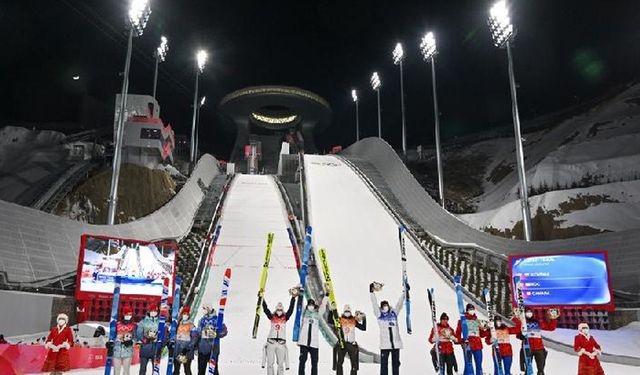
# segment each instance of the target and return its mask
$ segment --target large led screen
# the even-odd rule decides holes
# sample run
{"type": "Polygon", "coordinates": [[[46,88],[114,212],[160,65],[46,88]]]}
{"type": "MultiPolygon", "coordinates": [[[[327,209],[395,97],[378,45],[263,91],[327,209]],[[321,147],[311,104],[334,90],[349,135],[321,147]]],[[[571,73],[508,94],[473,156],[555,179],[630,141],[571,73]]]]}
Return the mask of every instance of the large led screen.
{"type": "Polygon", "coordinates": [[[577,253],[542,255],[522,255],[509,257],[511,276],[520,276],[525,305],[530,306],[559,306],[564,305],[597,306],[613,306],[613,302],[610,287],[606,252],[590,252],[586,253],[577,253]]]}
{"type": "MultiPolygon", "coordinates": [[[[175,243],[149,243],[142,241],[118,239],[87,235],[83,235],[79,257],[77,295],[86,297],[97,293],[112,294],[116,276],[122,276],[121,294],[126,295],[153,296],[161,296],[165,277],[169,279],[169,285],[173,285],[176,251],[177,247],[175,243]]],[[[171,288],[168,293],[172,293],[171,288]]]]}

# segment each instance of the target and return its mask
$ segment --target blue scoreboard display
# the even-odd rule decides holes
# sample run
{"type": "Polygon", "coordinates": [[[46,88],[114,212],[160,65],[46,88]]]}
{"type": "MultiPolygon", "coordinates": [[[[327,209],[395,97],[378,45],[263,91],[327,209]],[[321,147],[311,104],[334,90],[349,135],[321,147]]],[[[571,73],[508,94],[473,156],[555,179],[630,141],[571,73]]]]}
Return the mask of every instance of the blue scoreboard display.
{"type": "Polygon", "coordinates": [[[512,284],[514,276],[520,276],[525,305],[533,307],[552,306],[573,306],[603,308],[613,308],[613,304],[607,260],[607,252],[595,252],[537,255],[518,255],[509,257],[512,284]]]}

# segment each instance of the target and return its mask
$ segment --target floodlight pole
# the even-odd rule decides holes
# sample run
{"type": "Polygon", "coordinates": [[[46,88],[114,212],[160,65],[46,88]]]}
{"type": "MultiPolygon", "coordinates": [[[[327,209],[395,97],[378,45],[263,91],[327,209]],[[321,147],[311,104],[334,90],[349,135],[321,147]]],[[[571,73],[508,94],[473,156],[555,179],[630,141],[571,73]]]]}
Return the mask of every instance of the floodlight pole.
{"type": "Polygon", "coordinates": [[[110,193],[108,203],[107,225],[114,225],[115,223],[119,177],[121,162],[121,156],[123,140],[124,126],[126,111],[129,80],[129,75],[132,51],[132,44],[134,33],[134,29],[132,26],[128,38],[128,44],[124,70],[119,114],[116,132],[116,142],[114,150],[114,155],[112,165],[112,171],[110,193]]]}
{"type": "Polygon", "coordinates": [[[403,73],[403,58],[399,62],[400,78],[401,100],[401,110],[402,132],[402,146],[403,154],[406,158],[407,153],[406,146],[406,131],[405,108],[404,88],[403,73]]]}
{"type": "Polygon", "coordinates": [[[382,139],[382,124],[381,109],[381,105],[380,88],[378,88],[377,90],[376,88],[377,98],[378,120],[378,137],[382,139]]]}
{"type": "Polygon", "coordinates": [[[518,166],[518,171],[520,186],[520,193],[521,207],[523,219],[523,230],[526,241],[532,241],[532,229],[530,209],[528,199],[528,194],[526,178],[526,172],[524,160],[524,155],[521,132],[521,128],[518,107],[513,60],[510,41],[507,41],[505,45],[507,52],[510,87],[512,102],[512,111],[514,126],[516,150],[516,154],[518,166]]]}
{"type": "Polygon", "coordinates": [[[196,118],[195,146],[196,145],[195,147],[196,159],[198,155],[199,145],[199,124],[200,114],[200,110],[203,105],[201,101],[198,104],[198,108],[196,118]]]}
{"type": "Polygon", "coordinates": [[[356,131],[356,141],[359,141],[360,139],[359,119],[359,105],[357,99],[355,102],[355,107],[356,131]]]}
{"type": "Polygon", "coordinates": [[[435,127],[436,154],[437,162],[438,182],[439,190],[439,197],[441,206],[445,209],[443,174],[442,161],[440,139],[439,109],[438,105],[437,92],[436,81],[435,58],[436,57],[432,56],[431,61],[432,88],[433,94],[434,119],[435,127]]]}
{"type": "Polygon", "coordinates": [[[191,136],[190,159],[190,172],[194,170],[196,154],[195,156],[196,144],[196,125],[197,121],[198,101],[198,90],[199,82],[200,70],[197,66],[196,71],[195,90],[194,95],[193,110],[192,129],[191,136]]]}
{"type": "Polygon", "coordinates": [[[152,95],[154,99],[156,98],[157,82],[158,78],[159,62],[160,58],[156,52],[155,57],[155,69],[153,87],[153,93],[152,95]]]}

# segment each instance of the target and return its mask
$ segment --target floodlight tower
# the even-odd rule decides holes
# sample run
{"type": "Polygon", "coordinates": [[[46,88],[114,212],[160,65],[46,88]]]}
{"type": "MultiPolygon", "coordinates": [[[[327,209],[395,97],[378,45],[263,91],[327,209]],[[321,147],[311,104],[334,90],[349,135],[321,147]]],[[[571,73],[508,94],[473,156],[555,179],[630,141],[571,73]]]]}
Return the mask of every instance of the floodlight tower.
{"type": "Polygon", "coordinates": [[[207,52],[203,50],[199,50],[196,55],[196,74],[195,87],[193,107],[193,112],[192,129],[191,136],[190,159],[190,170],[192,171],[194,167],[196,155],[195,156],[196,144],[196,127],[198,107],[198,96],[199,76],[203,73],[207,60],[208,56],[207,52]]]}
{"type": "Polygon", "coordinates": [[[165,36],[161,36],[161,43],[157,48],[154,54],[155,60],[155,71],[154,76],[153,93],[153,97],[156,98],[156,91],[157,87],[158,73],[159,63],[165,61],[166,55],[169,48],[168,44],[168,40],[165,36]]]}
{"type": "Polygon", "coordinates": [[[143,33],[151,13],[150,5],[148,0],[131,0],[128,15],[129,30],[127,51],[124,70],[121,97],[116,132],[116,143],[114,149],[114,155],[112,165],[112,171],[110,191],[108,202],[108,210],[107,221],[108,225],[114,225],[117,205],[117,199],[119,176],[121,160],[121,150],[123,141],[124,125],[126,110],[129,80],[129,75],[132,51],[133,38],[141,36],[143,33]]]}
{"type": "Polygon", "coordinates": [[[382,86],[382,83],[378,73],[374,72],[371,77],[370,81],[373,89],[377,94],[377,98],[378,120],[378,138],[382,138],[381,130],[382,130],[381,104],[380,97],[380,90],[382,86]]]}
{"type": "Polygon", "coordinates": [[[199,127],[200,111],[201,107],[203,107],[206,101],[206,96],[202,96],[202,97],[198,105],[197,117],[196,122],[196,135],[195,139],[196,147],[195,152],[197,158],[199,147],[199,127]]]}
{"type": "Polygon", "coordinates": [[[403,70],[403,61],[405,57],[403,47],[401,43],[397,43],[392,53],[393,59],[394,64],[399,66],[400,76],[401,102],[401,111],[402,133],[402,146],[403,154],[406,158],[406,129],[405,110],[404,93],[403,70]]]}
{"type": "Polygon", "coordinates": [[[360,140],[359,119],[359,115],[358,98],[356,89],[352,89],[351,93],[352,99],[352,100],[355,104],[355,110],[356,130],[356,141],[360,140]]]}
{"type": "Polygon", "coordinates": [[[431,68],[433,100],[436,150],[439,194],[439,199],[442,207],[445,208],[444,193],[443,180],[442,159],[440,141],[440,134],[439,115],[436,80],[435,57],[438,52],[435,37],[433,32],[428,32],[422,39],[420,46],[421,53],[424,59],[427,63],[431,62],[431,68]]]}
{"type": "Polygon", "coordinates": [[[510,87],[512,103],[512,112],[515,135],[516,152],[518,167],[521,207],[525,240],[532,241],[532,229],[530,209],[528,201],[528,194],[526,178],[526,172],[524,160],[520,121],[518,107],[513,61],[511,48],[511,44],[515,37],[516,33],[510,19],[509,8],[505,0],[499,0],[491,8],[489,14],[489,23],[494,45],[499,48],[505,48],[507,52],[510,87]]]}

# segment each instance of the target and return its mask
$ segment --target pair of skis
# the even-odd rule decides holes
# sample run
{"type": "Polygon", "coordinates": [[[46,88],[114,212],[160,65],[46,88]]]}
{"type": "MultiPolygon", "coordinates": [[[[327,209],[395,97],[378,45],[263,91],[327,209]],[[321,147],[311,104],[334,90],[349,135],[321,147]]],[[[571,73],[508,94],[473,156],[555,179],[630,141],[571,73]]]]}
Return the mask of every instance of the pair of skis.
{"type": "Polygon", "coordinates": [[[269,233],[267,237],[267,244],[260,283],[259,288],[258,298],[256,306],[256,312],[253,325],[252,332],[252,338],[256,340],[257,336],[258,328],[261,314],[261,310],[264,297],[264,293],[267,279],[268,271],[273,244],[274,237],[274,233],[269,233]]]}
{"type": "MultiPolygon", "coordinates": [[[[216,324],[216,333],[222,332],[224,325],[224,318],[227,300],[231,277],[231,269],[227,268],[225,272],[223,280],[223,284],[221,292],[221,296],[219,301],[218,316],[216,324]]],[[[217,369],[220,350],[219,351],[220,343],[220,338],[218,334],[216,334],[209,362],[208,371],[208,375],[214,375],[217,369]],[[219,348],[216,354],[215,348],[219,348]]]]}
{"type": "Polygon", "coordinates": [[[461,276],[457,275],[454,278],[454,282],[457,299],[457,302],[460,315],[460,319],[462,328],[462,337],[465,344],[464,347],[464,359],[465,365],[463,375],[473,375],[474,373],[472,362],[472,354],[471,349],[469,343],[469,337],[468,326],[466,317],[466,313],[463,296],[463,292],[461,282],[461,276]]]}
{"type": "MultiPolygon", "coordinates": [[[[168,306],[169,278],[165,278],[163,285],[163,289],[160,306],[160,313],[158,329],[158,335],[155,344],[155,353],[153,363],[153,375],[160,375],[160,369],[162,346],[164,342],[166,329],[166,313],[162,313],[168,310],[168,306]]],[[[175,338],[177,327],[177,323],[180,301],[181,278],[176,277],[173,297],[172,314],[172,318],[169,341],[175,344],[175,338]]],[[[173,349],[168,354],[167,375],[173,374],[173,366],[174,360],[173,349]]]]}
{"type": "Polygon", "coordinates": [[[403,285],[405,300],[406,319],[407,333],[412,335],[412,329],[410,317],[410,308],[411,304],[410,297],[410,288],[407,274],[407,270],[406,266],[407,262],[405,244],[403,235],[407,228],[401,225],[398,229],[400,246],[401,251],[402,271],[403,285]]]}
{"type": "Polygon", "coordinates": [[[428,298],[431,312],[433,329],[434,330],[435,348],[437,366],[436,370],[439,375],[444,375],[444,364],[441,358],[440,353],[440,343],[438,327],[436,317],[435,291],[433,287],[428,290],[428,298]]]}
{"type": "Polygon", "coordinates": [[[308,264],[310,256],[312,243],[312,227],[307,225],[302,258],[302,264],[300,268],[300,290],[297,302],[295,318],[293,330],[293,341],[297,342],[299,338],[302,316],[303,302],[303,298],[306,287],[306,282],[308,270],[308,264]]]}
{"type": "Polygon", "coordinates": [[[319,251],[319,255],[321,262],[326,286],[327,286],[329,294],[329,298],[331,306],[331,312],[336,332],[339,347],[342,349],[344,348],[344,333],[340,322],[340,318],[338,314],[337,305],[334,292],[332,280],[331,278],[325,249],[321,248],[319,251]]]}
{"type": "MultiPolygon", "coordinates": [[[[170,344],[170,349],[168,353],[167,375],[172,375],[173,371],[175,356],[175,343],[176,339],[179,310],[180,305],[181,283],[181,279],[178,277],[176,277],[173,297],[172,312],[172,318],[170,330],[170,336],[169,340],[170,344]]],[[[158,358],[159,361],[159,355],[158,358]]]]}
{"type": "Polygon", "coordinates": [[[121,276],[115,276],[115,284],[113,294],[112,308],[110,320],[109,342],[111,346],[107,351],[107,355],[105,363],[105,375],[110,375],[113,362],[113,346],[115,343],[117,336],[117,324],[119,301],[121,286],[121,276]]]}
{"type": "Polygon", "coordinates": [[[525,313],[525,308],[524,299],[520,276],[514,276],[513,278],[516,294],[517,309],[519,313],[518,317],[521,322],[521,333],[524,338],[523,343],[523,348],[525,356],[525,365],[526,369],[525,374],[528,375],[532,375],[533,371],[530,347],[528,337],[528,330],[526,318],[525,313]]]}

